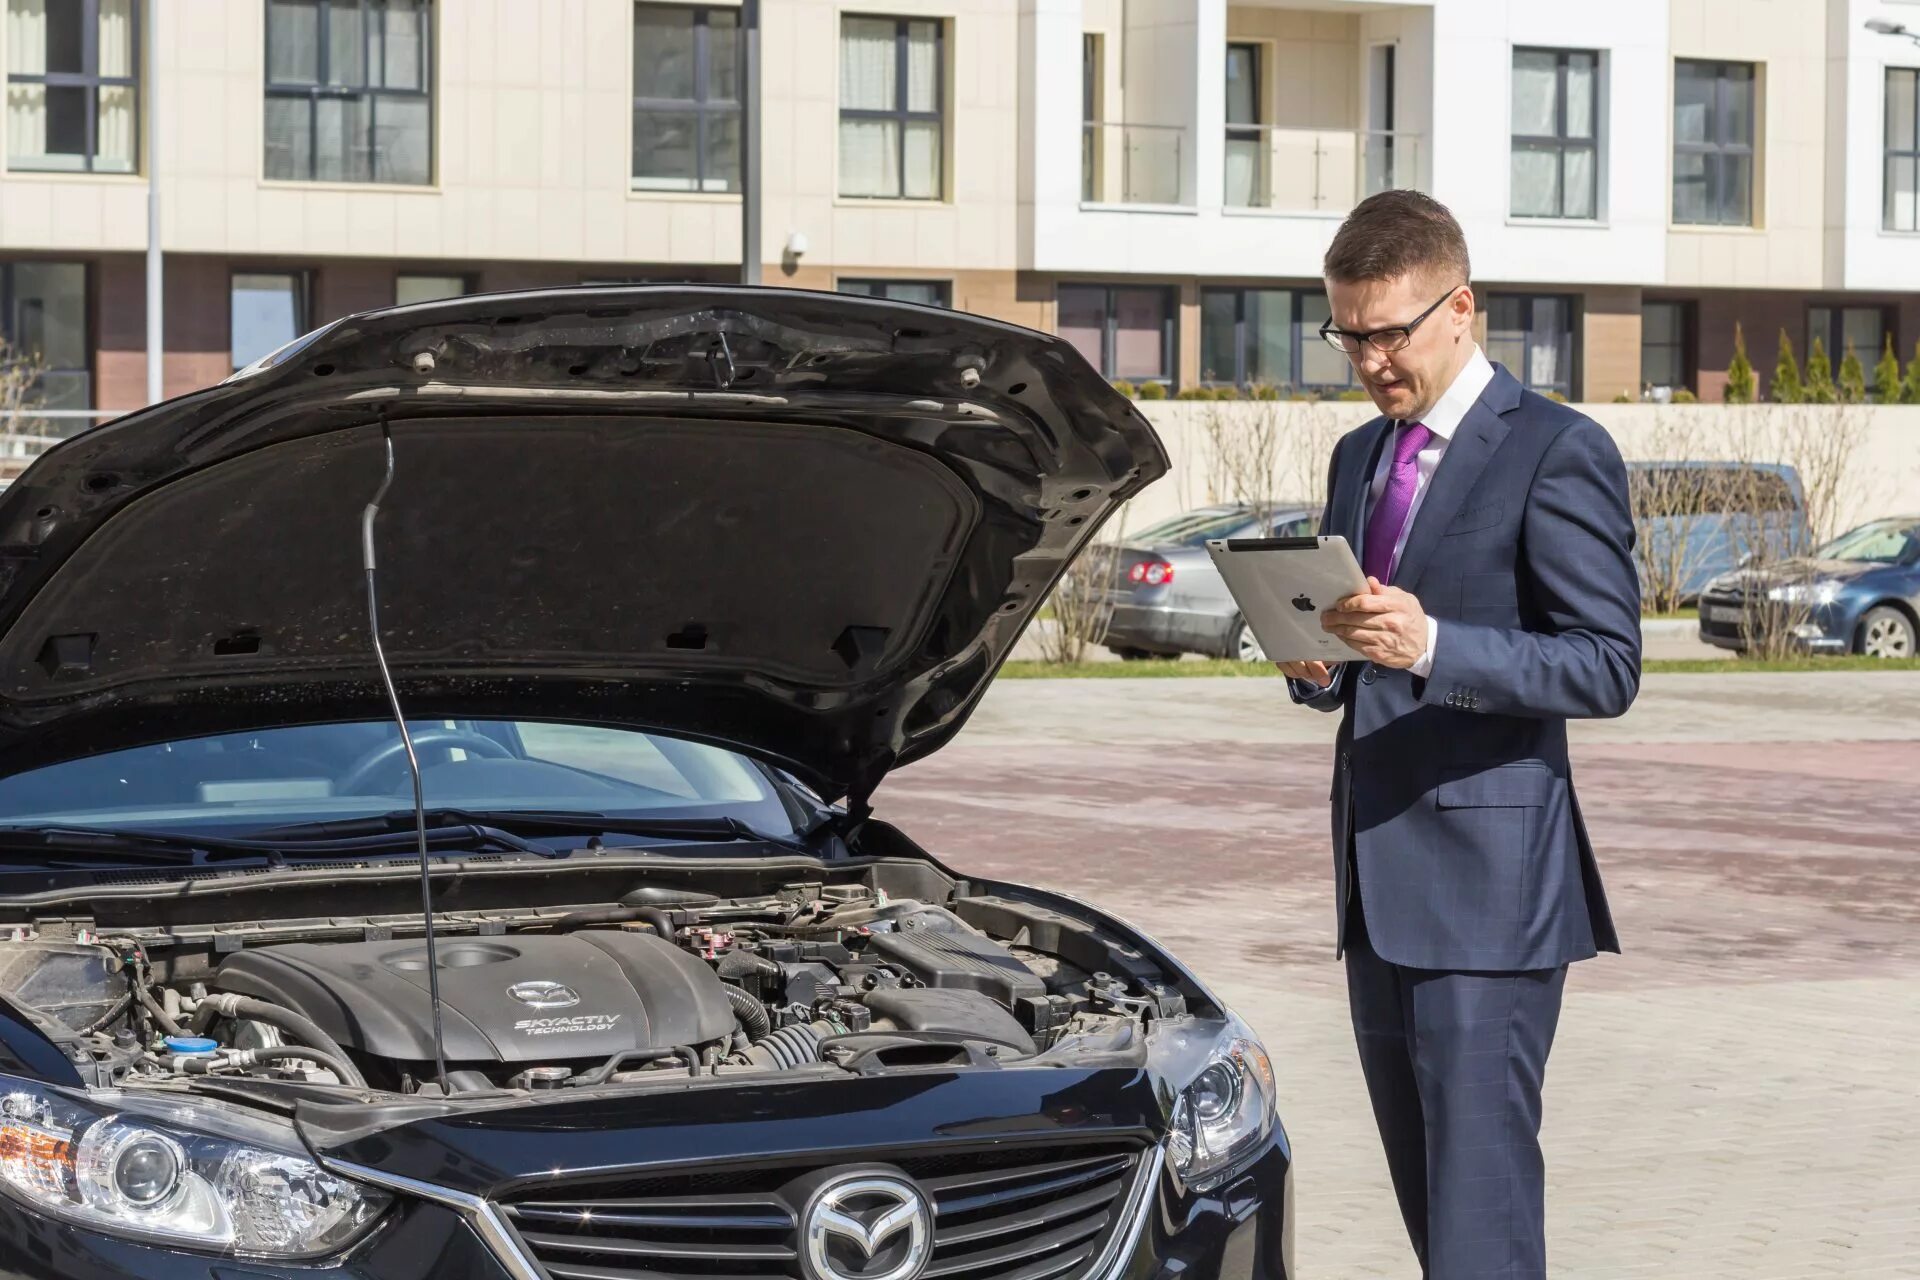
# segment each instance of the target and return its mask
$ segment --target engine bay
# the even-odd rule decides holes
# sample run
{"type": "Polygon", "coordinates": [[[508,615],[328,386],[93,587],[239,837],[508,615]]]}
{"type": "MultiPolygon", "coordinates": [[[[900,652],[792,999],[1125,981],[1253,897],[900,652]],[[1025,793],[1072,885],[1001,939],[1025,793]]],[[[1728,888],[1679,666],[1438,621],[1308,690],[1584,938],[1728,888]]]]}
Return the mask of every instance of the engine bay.
{"type": "MultiPolygon", "coordinates": [[[[726,896],[680,885],[639,882],[610,902],[449,912],[437,925],[439,1012],[450,1094],[556,1090],[759,1073],[844,1073],[1062,1063],[1129,1051],[1146,1021],[1185,1012],[1185,999],[1141,950],[1072,914],[932,875],[923,864],[890,893],[883,873],[795,880],[766,891],[726,896]]],[[[426,945],[416,921],[372,915],[214,921],[203,925],[47,919],[0,928],[0,995],[50,1034],[95,1087],[205,1077],[342,1086],[403,1094],[439,1093],[426,945]]]]}

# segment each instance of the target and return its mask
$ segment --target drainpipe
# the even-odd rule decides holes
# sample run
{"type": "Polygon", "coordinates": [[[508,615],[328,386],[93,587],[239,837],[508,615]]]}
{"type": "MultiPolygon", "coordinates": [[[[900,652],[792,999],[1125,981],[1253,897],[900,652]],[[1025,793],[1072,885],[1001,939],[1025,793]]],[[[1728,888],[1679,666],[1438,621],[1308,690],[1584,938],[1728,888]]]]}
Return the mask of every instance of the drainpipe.
{"type": "Polygon", "coordinates": [[[157,60],[159,0],[146,0],[143,48],[145,101],[143,114],[148,187],[146,267],[146,348],[147,400],[150,405],[163,399],[163,266],[160,236],[160,201],[157,60]]]}
{"type": "Polygon", "coordinates": [[[761,155],[760,0],[743,0],[741,11],[741,34],[743,38],[741,163],[742,285],[762,284],[761,217],[761,155]]]}

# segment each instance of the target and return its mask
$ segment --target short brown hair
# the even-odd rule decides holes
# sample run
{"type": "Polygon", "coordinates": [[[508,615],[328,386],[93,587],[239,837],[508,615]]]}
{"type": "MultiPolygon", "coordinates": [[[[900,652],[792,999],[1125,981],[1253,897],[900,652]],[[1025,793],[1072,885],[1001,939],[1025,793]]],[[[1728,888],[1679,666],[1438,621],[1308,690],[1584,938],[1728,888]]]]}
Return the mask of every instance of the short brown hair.
{"type": "Polygon", "coordinates": [[[1323,260],[1323,273],[1327,278],[1345,283],[1393,280],[1416,272],[1449,277],[1450,285],[1470,284],[1470,266],[1464,232],[1449,210],[1431,196],[1412,190],[1394,189],[1373,194],[1355,207],[1340,226],[1323,260]]]}

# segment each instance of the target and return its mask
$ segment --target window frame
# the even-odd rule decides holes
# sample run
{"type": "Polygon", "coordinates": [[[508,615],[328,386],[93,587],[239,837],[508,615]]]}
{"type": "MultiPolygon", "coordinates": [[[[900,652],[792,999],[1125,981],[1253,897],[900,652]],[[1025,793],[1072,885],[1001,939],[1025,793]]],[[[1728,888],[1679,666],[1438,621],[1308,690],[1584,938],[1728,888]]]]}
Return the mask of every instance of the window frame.
{"type": "Polygon", "coordinates": [[[1568,329],[1567,356],[1567,375],[1564,381],[1537,383],[1530,380],[1527,369],[1507,370],[1526,388],[1540,394],[1555,390],[1571,402],[1579,401],[1582,389],[1583,329],[1582,295],[1576,293],[1546,290],[1510,291],[1489,292],[1486,298],[1488,355],[1492,357],[1492,309],[1495,301],[1513,299],[1527,305],[1526,323],[1523,329],[1523,346],[1529,346],[1535,331],[1532,327],[1532,302],[1550,300],[1564,303],[1568,329]]]}
{"type": "MultiPolygon", "coordinates": [[[[260,276],[285,276],[295,281],[297,290],[296,312],[293,338],[296,339],[314,330],[315,300],[315,272],[310,269],[269,264],[249,264],[230,267],[228,274],[229,361],[234,356],[233,302],[235,281],[239,275],[260,276]]],[[[235,364],[233,368],[236,372],[248,365],[235,364]]],[[[277,345],[261,355],[263,356],[279,349],[277,345]]]]}
{"type": "Polygon", "coordinates": [[[1179,298],[1177,286],[1154,283],[1145,283],[1068,280],[1059,282],[1055,288],[1055,333],[1061,329],[1059,321],[1060,295],[1064,290],[1100,290],[1103,295],[1103,314],[1101,336],[1101,359],[1098,366],[1101,376],[1110,381],[1121,380],[1122,376],[1114,373],[1118,329],[1117,325],[1116,292],[1123,289],[1154,290],[1163,294],[1164,308],[1161,330],[1161,363],[1163,372],[1157,376],[1124,379],[1129,381],[1165,383],[1171,389],[1178,385],[1178,350],[1179,298]]]}
{"type": "MultiPolygon", "coordinates": [[[[1675,58],[1675,84],[1682,64],[1711,69],[1712,101],[1709,107],[1708,130],[1710,141],[1700,143],[1680,141],[1675,130],[1670,197],[1670,217],[1674,225],[1692,227],[1753,227],[1758,225],[1756,201],[1758,158],[1757,136],[1761,109],[1759,64],[1752,62],[1722,59],[1675,58]],[[1684,155],[1705,157],[1709,212],[1722,214],[1698,221],[1682,221],[1679,215],[1679,158],[1684,155]],[[1731,82],[1727,72],[1734,68],[1746,69],[1750,93],[1748,135],[1743,143],[1726,138],[1731,82]],[[1747,158],[1746,215],[1741,221],[1725,217],[1729,158],[1747,158]]],[[[1677,114],[1679,106],[1676,92],[1673,109],[1677,114]]]]}
{"type": "Polygon", "coordinates": [[[262,109],[262,181],[340,184],[359,186],[406,187],[433,186],[437,179],[437,141],[438,115],[434,80],[437,46],[436,31],[438,11],[434,0],[424,0],[418,90],[363,83],[357,86],[328,84],[332,51],[330,28],[334,9],[356,9],[361,16],[364,64],[373,66],[374,26],[380,26],[381,67],[385,67],[384,24],[369,23],[368,16],[388,9],[387,0],[316,0],[315,83],[277,82],[272,79],[272,6],[264,7],[262,81],[263,99],[307,100],[308,172],[305,176],[267,177],[266,149],[270,141],[262,109]],[[427,171],[423,182],[379,179],[372,161],[372,133],[378,126],[378,102],[382,97],[426,102],[427,171]],[[332,178],[316,177],[319,160],[319,104],[323,99],[350,102],[363,98],[368,99],[369,178],[332,178]]]}
{"type": "Polygon", "coordinates": [[[0,337],[10,346],[17,346],[15,336],[10,332],[17,296],[15,269],[21,265],[63,265],[80,267],[82,274],[81,296],[83,313],[81,322],[84,362],[82,366],[46,365],[41,369],[42,379],[47,374],[83,374],[86,382],[86,408],[90,411],[95,406],[97,344],[95,336],[95,272],[92,263],[83,259],[19,257],[0,259],[0,337]]]}
{"type": "Polygon", "coordinates": [[[1882,83],[1883,105],[1882,114],[1882,179],[1883,185],[1882,230],[1896,232],[1920,232],[1920,67],[1906,66],[1890,66],[1886,68],[1882,83]],[[1907,149],[1895,149],[1892,144],[1893,80],[1902,74],[1913,79],[1914,119],[1908,122],[1913,145],[1907,149]],[[1912,225],[1898,225],[1894,216],[1893,165],[1902,159],[1913,164],[1915,176],[1912,204],[1912,225]]]}
{"type": "Polygon", "coordinates": [[[130,6],[129,76],[102,76],[99,72],[99,0],[77,0],[82,6],[82,68],[80,72],[5,73],[5,84],[41,85],[50,88],[79,88],[87,90],[85,101],[87,148],[80,168],[20,162],[8,150],[7,169],[9,173],[80,173],[137,176],[142,172],[142,152],[144,97],[141,81],[144,3],[135,0],[130,6]],[[99,144],[99,89],[106,87],[125,87],[133,90],[133,158],[128,169],[101,169],[97,167],[99,144]]]}
{"type": "Polygon", "coordinates": [[[1642,324],[1640,378],[1643,388],[1661,385],[1670,385],[1672,389],[1684,388],[1697,393],[1698,370],[1697,363],[1697,306],[1694,300],[1656,297],[1642,298],[1642,324]],[[1656,306],[1675,308],[1679,337],[1677,341],[1650,343],[1646,340],[1645,309],[1656,306]],[[1677,358],[1681,378],[1672,384],[1655,384],[1647,377],[1646,354],[1650,346],[1659,349],[1671,350],[1677,358]]]}
{"type": "Polygon", "coordinates": [[[629,189],[640,193],[740,195],[742,182],[740,146],[736,148],[730,185],[717,188],[708,186],[708,131],[713,118],[730,116],[744,126],[743,105],[738,96],[722,100],[710,97],[712,77],[712,16],[716,11],[734,15],[735,86],[743,83],[745,43],[740,22],[740,9],[730,5],[658,3],[653,0],[633,0],[633,33],[632,100],[630,122],[632,141],[639,139],[638,115],[643,111],[689,115],[694,119],[694,174],[691,187],[661,186],[665,179],[647,178],[634,171],[638,160],[629,146],[629,189]],[[639,93],[638,38],[640,9],[689,11],[693,14],[694,58],[694,97],[690,99],[644,97],[639,93]]]}
{"type": "Polygon", "coordinates": [[[915,300],[894,298],[888,291],[895,286],[933,287],[939,300],[932,304],[948,310],[953,308],[953,281],[945,278],[925,278],[854,276],[836,277],[835,291],[853,296],[865,296],[885,301],[902,302],[912,305],[929,305],[915,300]],[[856,292],[847,290],[848,285],[872,287],[873,292],[856,292]]]}
{"type": "MultiPolygon", "coordinates": [[[[1878,302],[1850,302],[1845,299],[1826,301],[1816,299],[1807,303],[1803,336],[1804,346],[1800,356],[1802,364],[1811,357],[1812,339],[1818,335],[1822,340],[1834,381],[1838,385],[1840,366],[1845,356],[1846,317],[1848,312],[1875,312],[1879,315],[1882,346],[1890,333],[1893,337],[1896,354],[1901,350],[1897,306],[1878,302]],[[1828,314],[1827,331],[1816,335],[1814,330],[1814,312],[1825,310],[1828,314]]],[[[1882,354],[1878,345],[1871,351],[1856,351],[1871,386],[1872,370],[1882,354]]]]}
{"type": "Polygon", "coordinates": [[[890,22],[894,24],[895,100],[894,109],[849,108],[837,102],[836,125],[849,119],[896,123],[896,153],[897,193],[889,195],[847,194],[843,188],[837,127],[836,132],[835,199],[851,201],[900,201],[926,205],[946,200],[948,178],[947,99],[947,32],[944,18],[842,10],[836,34],[836,51],[840,59],[845,57],[845,24],[848,19],[890,22]],[[936,124],[940,141],[936,194],[930,198],[906,195],[908,124],[936,124]],[[934,28],[934,84],[931,96],[936,108],[930,112],[911,111],[910,54],[912,25],[927,24],[934,28]]]}
{"type": "Polygon", "coordinates": [[[1351,381],[1338,387],[1330,383],[1303,383],[1299,378],[1302,361],[1302,298],[1313,291],[1280,284],[1205,285],[1200,291],[1199,320],[1201,326],[1200,347],[1203,362],[1199,385],[1246,387],[1257,385],[1268,385],[1289,390],[1341,390],[1353,385],[1351,381]],[[1282,293],[1288,295],[1287,341],[1290,378],[1283,382],[1256,384],[1248,377],[1249,353],[1248,302],[1255,293],[1282,293]],[[1206,349],[1206,303],[1209,296],[1229,295],[1234,299],[1234,365],[1232,378],[1208,377],[1204,364],[1206,349]]]}
{"type": "Polygon", "coordinates": [[[1508,217],[1532,221],[1570,221],[1593,222],[1601,219],[1605,135],[1603,115],[1604,97],[1602,90],[1605,62],[1598,49],[1513,45],[1509,62],[1509,186],[1508,217]],[[1554,136],[1515,133],[1511,117],[1513,61],[1524,54],[1548,54],[1555,58],[1554,136]],[[1554,150],[1558,169],[1557,187],[1560,211],[1552,214],[1520,213],[1513,209],[1512,156],[1523,147],[1528,150],[1554,150]],[[1567,136],[1569,58],[1583,56],[1593,59],[1592,89],[1589,110],[1593,125],[1591,138],[1578,139],[1567,136]],[[1593,154],[1590,210],[1578,214],[1566,212],[1566,161],[1569,150],[1587,150],[1593,154]]]}

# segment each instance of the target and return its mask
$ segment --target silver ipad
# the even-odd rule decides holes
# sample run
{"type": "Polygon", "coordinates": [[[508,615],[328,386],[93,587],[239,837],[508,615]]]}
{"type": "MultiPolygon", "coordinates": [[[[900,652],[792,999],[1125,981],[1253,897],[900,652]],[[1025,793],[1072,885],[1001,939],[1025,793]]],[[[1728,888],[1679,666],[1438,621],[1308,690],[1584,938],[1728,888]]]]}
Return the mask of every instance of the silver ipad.
{"type": "Polygon", "coordinates": [[[1269,660],[1341,662],[1361,657],[1347,643],[1321,629],[1320,614],[1341,598],[1366,591],[1366,577],[1343,536],[1208,540],[1207,548],[1226,585],[1269,660]]]}

